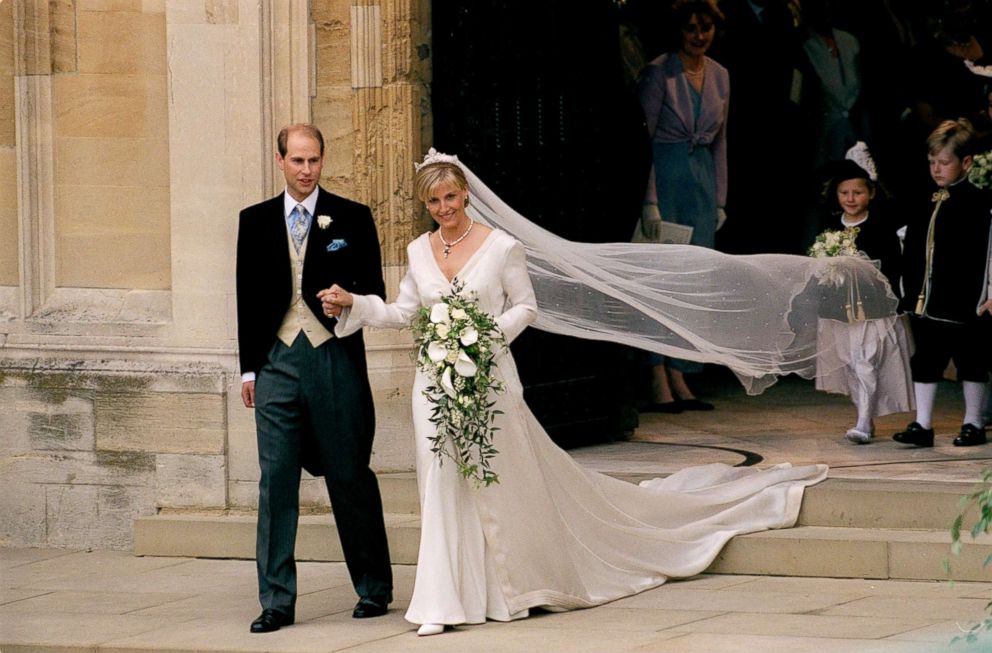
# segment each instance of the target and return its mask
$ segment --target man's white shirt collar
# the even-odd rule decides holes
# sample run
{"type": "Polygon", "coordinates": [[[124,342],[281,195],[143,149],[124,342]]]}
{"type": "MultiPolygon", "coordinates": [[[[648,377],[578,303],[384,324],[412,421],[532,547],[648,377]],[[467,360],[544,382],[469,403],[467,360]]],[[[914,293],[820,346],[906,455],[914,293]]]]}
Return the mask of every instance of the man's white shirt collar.
{"type": "Polygon", "coordinates": [[[302,204],[306,209],[311,217],[315,217],[315,212],[319,188],[315,188],[313,192],[301,202],[296,201],[289,193],[287,188],[284,191],[284,217],[288,217],[297,204],[302,204]]]}

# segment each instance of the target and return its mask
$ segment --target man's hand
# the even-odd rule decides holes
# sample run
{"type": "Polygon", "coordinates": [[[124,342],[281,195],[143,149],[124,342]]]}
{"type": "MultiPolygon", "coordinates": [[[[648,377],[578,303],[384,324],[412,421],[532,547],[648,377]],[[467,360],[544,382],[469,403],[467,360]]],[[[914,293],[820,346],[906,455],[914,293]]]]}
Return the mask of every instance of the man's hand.
{"type": "Polygon", "coordinates": [[[725,223],[727,219],[727,213],[723,207],[717,207],[717,221],[716,230],[719,231],[725,223]]]}
{"type": "Polygon", "coordinates": [[[353,305],[353,298],[351,294],[335,283],[332,287],[319,291],[317,297],[321,300],[323,311],[327,316],[336,317],[340,316],[343,308],[353,305]]]}
{"type": "Polygon", "coordinates": [[[645,203],[642,208],[641,226],[642,232],[645,238],[650,241],[656,242],[660,240],[662,218],[657,204],[645,203]]]}
{"type": "Polygon", "coordinates": [[[980,316],[987,313],[992,315],[992,298],[991,298],[981,305],[978,310],[978,315],[980,316]]]}
{"type": "Polygon", "coordinates": [[[242,384],[241,394],[244,405],[248,408],[255,408],[255,380],[251,381],[247,381],[242,384]]]}

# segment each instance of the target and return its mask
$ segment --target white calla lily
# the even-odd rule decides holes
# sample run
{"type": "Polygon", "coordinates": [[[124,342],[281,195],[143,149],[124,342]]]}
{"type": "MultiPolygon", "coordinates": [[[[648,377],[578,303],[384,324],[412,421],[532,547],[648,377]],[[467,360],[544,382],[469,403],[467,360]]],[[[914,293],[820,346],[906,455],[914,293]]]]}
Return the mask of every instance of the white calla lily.
{"type": "Polygon", "coordinates": [[[478,341],[479,337],[478,331],[473,327],[469,327],[463,330],[459,339],[462,345],[467,347],[473,345],[478,341]]]}
{"type": "Polygon", "coordinates": [[[464,320],[468,318],[468,314],[464,309],[460,308],[454,308],[450,313],[452,319],[459,320],[464,320]]]}
{"type": "Polygon", "coordinates": [[[454,365],[456,371],[460,376],[467,377],[471,377],[475,375],[477,371],[477,367],[474,361],[463,351],[459,351],[458,357],[454,365]]]}
{"type": "Polygon", "coordinates": [[[441,377],[440,382],[441,387],[448,396],[454,398],[457,394],[452,381],[451,367],[446,367],[441,377]]]}
{"type": "Polygon", "coordinates": [[[435,324],[444,323],[450,323],[449,309],[448,304],[440,302],[433,305],[430,312],[430,321],[435,324]]]}
{"type": "Polygon", "coordinates": [[[438,341],[433,341],[428,344],[427,350],[427,354],[430,360],[436,363],[445,359],[447,355],[448,351],[444,344],[438,341]]]}

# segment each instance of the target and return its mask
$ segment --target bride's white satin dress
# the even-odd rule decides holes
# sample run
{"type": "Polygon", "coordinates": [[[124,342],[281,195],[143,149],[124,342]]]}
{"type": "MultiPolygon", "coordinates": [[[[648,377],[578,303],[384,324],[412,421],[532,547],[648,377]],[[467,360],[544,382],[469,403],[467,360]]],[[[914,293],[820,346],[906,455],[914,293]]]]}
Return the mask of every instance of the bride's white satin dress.
{"type": "MultiPolygon", "coordinates": [[[[661,585],[669,578],[693,576],[705,570],[733,535],[794,525],[805,487],[826,478],[826,466],[779,466],[762,471],[716,464],[688,468],[668,477],[634,485],[585,469],[551,441],[523,400],[522,387],[509,350],[498,358],[498,374],[507,390],[496,396],[499,411],[495,443],[499,452],[492,464],[500,483],[479,489],[461,477],[451,462],[442,465],[430,450],[430,407],[422,392],[427,382],[418,371],[413,390],[413,413],[422,519],[422,531],[414,592],[406,617],[412,623],[461,624],[525,617],[530,607],[564,610],[594,606],[661,585]]],[[[498,229],[490,234],[457,275],[468,291],[477,291],[482,309],[494,314],[508,341],[518,336],[537,314],[522,244],[498,229]]],[[[395,303],[387,304],[375,296],[355,296],[354,305],[342,313],[336,332],[341,337],[363,326],[408,327],[417,309],[434,303],[452,286],[433,258],[427,233],[408,245],[409,267],[395,303]]]]}

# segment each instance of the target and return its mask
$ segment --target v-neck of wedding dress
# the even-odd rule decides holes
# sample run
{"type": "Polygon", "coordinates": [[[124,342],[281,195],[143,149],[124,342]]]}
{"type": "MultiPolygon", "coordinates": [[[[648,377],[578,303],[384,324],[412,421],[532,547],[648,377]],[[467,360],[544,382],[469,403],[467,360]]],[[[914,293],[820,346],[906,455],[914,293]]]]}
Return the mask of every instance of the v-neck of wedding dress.
{"type": "Polygon", "coordinates": [[[493,229],[486,236],[475,252],[473,252],[458,271],[449,279],[442,269],[433,253],[431,246],[431,232],[426,233],[424,239],[426,253],[437,272],[448,284],[452,284],[457,279],[462,278],[464,281],[463,273],[480,257],[481,253],[489,247],[493,239],[493,235],[497,230],[493,229]]]}

